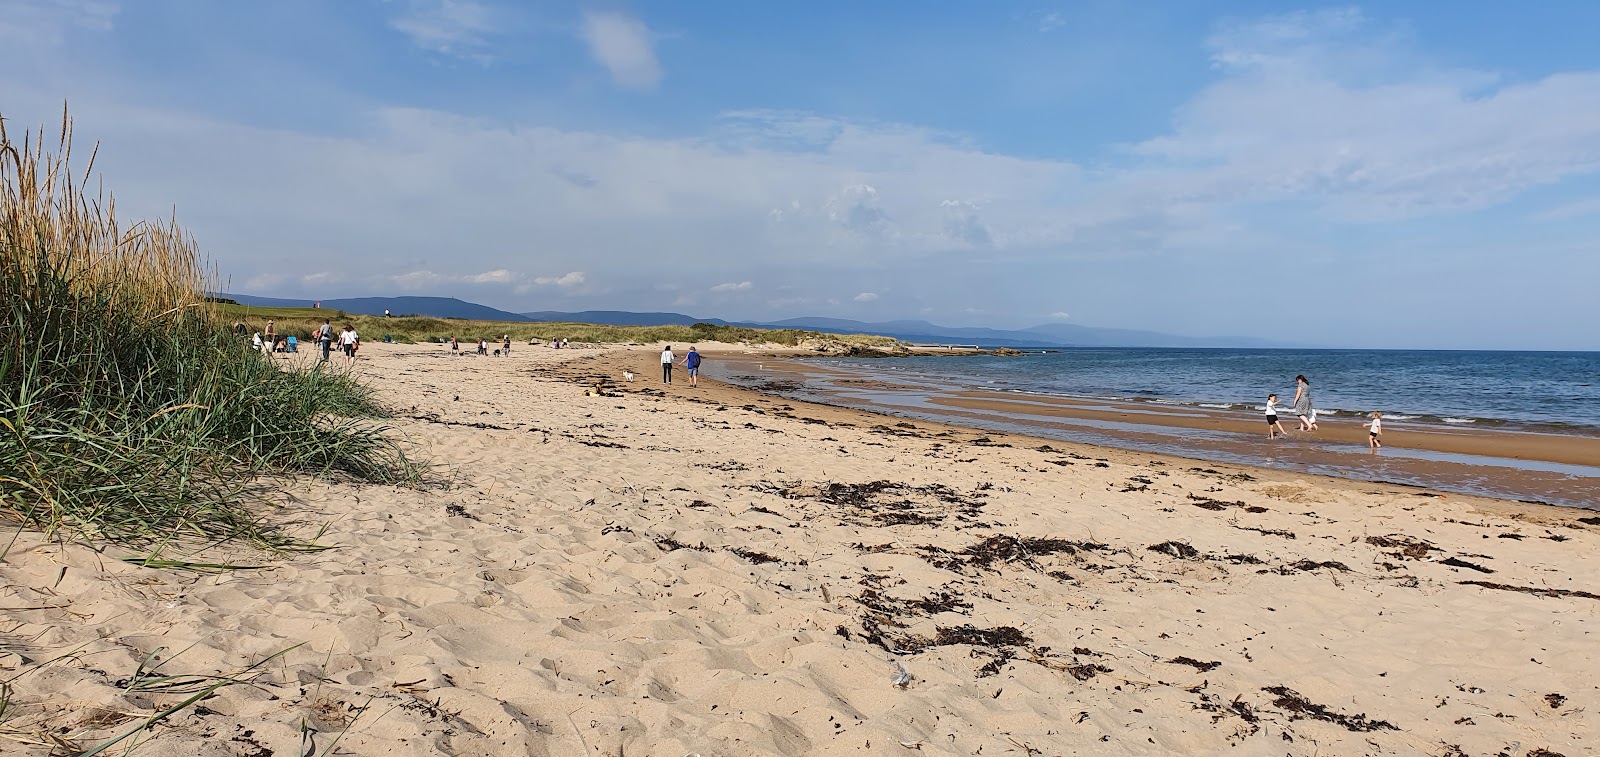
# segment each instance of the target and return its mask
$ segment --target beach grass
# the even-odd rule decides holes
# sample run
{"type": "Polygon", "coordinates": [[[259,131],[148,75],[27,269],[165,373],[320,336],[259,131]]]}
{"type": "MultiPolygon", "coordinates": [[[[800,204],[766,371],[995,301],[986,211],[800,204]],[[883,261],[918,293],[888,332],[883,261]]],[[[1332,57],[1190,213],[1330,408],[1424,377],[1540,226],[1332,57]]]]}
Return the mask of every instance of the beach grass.
{"type": "Polygon", "coordinates": [[[59,143],[49,150],[41,135],[13,142],[0,120],[0,305],[5,326],[0,332],[0,515],[54,536],[139,546],[153,558],[170,545],[242,542],[286,549],[297,544],[262,506],[279,489],[274,478],[292,472],[335,474],[373,482],[415,482],[418,470],[380,425],[384,412],[370,390],[345,374],[327,369],[285,370],[226,329],[231,320],[204,296],[211,283],[195,241],[174,220],[121,222],[113,198],[86,193],[95,156],[79,174],[71,166],[71,126],[64,114],[59,143]]]}
{"type": "Polygon", "coordinates": [[[411,315],[388,317],[352,314],[333,309],[262,307],[225,303],[217,306],[224,317],[244,324],[250,333],[263,330],[268,319],[273,320],[276,333],[306,339],[327,318],[336,328],[352,324],[366,341],[381,340],[386,336],[400,343],[438,342],[453,336],[464,343],[484,339],[496,343],[508,335],[518,347],[534,340],[566,339],[573,343],[633,344],[717,342],[794,347],[814,341],[881,349],[890,349],[899,343],[888,336],[831,334],[797,329],[764,329],[710,324],[623,326],[562,322],[522,322],[450,319],[411,315]]]}

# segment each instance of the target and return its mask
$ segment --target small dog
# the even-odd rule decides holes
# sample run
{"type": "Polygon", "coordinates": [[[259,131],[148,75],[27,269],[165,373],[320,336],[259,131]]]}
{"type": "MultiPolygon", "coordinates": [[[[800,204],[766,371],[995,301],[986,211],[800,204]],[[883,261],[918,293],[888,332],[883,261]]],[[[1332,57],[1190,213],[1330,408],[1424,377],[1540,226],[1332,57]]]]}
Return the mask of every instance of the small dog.
{"type": "Polygon", "coordinates": [[[634,380],[635,374],[630,371],[624,371],[624,376],[626,381],[631,382],[634,380]]]}
{"type": "Polygon", "coordinates": [[[501,349],[497,349],[499,348],[493,350],[493,356],[497,356],[495,357],[501,356],[501,349]]]}

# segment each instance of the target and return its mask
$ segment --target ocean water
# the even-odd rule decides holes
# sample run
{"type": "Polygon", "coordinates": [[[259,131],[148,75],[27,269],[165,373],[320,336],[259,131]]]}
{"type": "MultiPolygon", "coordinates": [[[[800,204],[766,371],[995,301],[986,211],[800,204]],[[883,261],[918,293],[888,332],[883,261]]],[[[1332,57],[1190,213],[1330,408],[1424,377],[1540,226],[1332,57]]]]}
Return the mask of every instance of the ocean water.
{"type": "Polygon", "coordinates": [[[1269,393],[1277,393],[1286,411],[1294,395],[1296,374],[1308,376],[1318,414],[1348,418],[1380,410],[1388,422],[1600,434],[1600,352],[1534,352],[1194,349],[1083,349],[1013,357],[983,356],[942,356],[884,359],[823,359],[818,362],[891,378],[897,375],[947,387],[1050,394],[1075,397],[1180,404],[1238,410],[1261,409],[1269,393]]]}

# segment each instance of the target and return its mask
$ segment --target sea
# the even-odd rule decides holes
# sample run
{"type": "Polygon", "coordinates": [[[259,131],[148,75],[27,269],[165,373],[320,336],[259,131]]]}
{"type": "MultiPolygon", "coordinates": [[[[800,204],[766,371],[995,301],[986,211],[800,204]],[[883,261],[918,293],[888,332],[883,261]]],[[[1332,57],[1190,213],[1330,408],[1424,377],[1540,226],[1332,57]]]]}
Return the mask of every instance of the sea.
{"type": "Polygon", "coordinates": [[[1412,421],[1427,424],[1600,432],[1600,352],[1558,352],[1123,348],[1119,349],[1066,349],[1014,357],[987,355],[885,359],[823,359],[821,363],[875,374],[910,376],[935,384],[975,389],[1061,395],[1078,398],[1182,404],[1219,409],[1263,409],[1268,394],[1276,393],[1285,407],[1293,399],[1297,374],[1308,378],[1316,408],[1321,416],[1356,416],[1380,410],[1387,421],[1412,421]]]}
{"type": "Polygon", "coordinates": [[[798,399],[857,407],[905,417],[1112,447],[1542,503],[1600,509],[1600,459],[1555,462],[1494,455],[1453,453],[1389,444],[1376,456],[1365,446],[1292,431],[1297,424],[1290,410],[1297,375],[1306,375],[1322,425],[1361,424],[1372,411],[1382,411],[1386,432],[1420,429],[1544,434],[1586,438],[1573,449],[1588,450],[1600,435],[1600,352],[1080,348],[1029,352],[1019,356],[959,355],[888,358],[808,358],[801,362],[825,370],[789,372],[776,363],[711,364],[711,377],[798,399]],[[1269,443],[1264,434],[1174,427],[1140,419],[1200,412],[1258,420],[1270,393],[1277,393],[1290,439],[1269,443]],[[1034,410],[1054,396],[1094,410],[1113,411],[1115,419],[1045,416],[1034,410]],[[980,409],[947,400],[971,391],[1016,396],[1003,406],[980,409]]]}

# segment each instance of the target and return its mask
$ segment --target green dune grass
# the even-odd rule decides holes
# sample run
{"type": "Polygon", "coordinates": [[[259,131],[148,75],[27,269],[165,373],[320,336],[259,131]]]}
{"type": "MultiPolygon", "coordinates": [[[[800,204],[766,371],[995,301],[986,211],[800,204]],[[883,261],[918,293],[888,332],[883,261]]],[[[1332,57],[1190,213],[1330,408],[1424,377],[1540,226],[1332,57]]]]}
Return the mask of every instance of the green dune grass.
{"type": "Polygon", "coordinates": [[[49,153],[40,137],[13,143],[0,120],[0,358],[0,515],[57,537],[127,544],[156,553],[168,545],[241,541],[277,549],[306,546],[289,537],[270,502],[282,473],[306,472],[393,483],[415,482],[418,470],[380,425],[385,412],[368,388],[332,370],[286,371],[227,331],[232,320],[202,295],[208,288],[202,259],[193,240],[173,221],[121,223],[112,199],[85,194],[94,156],[76,182],[70,164],[70,124],[64,120],[59,148],[49,153]]]}

